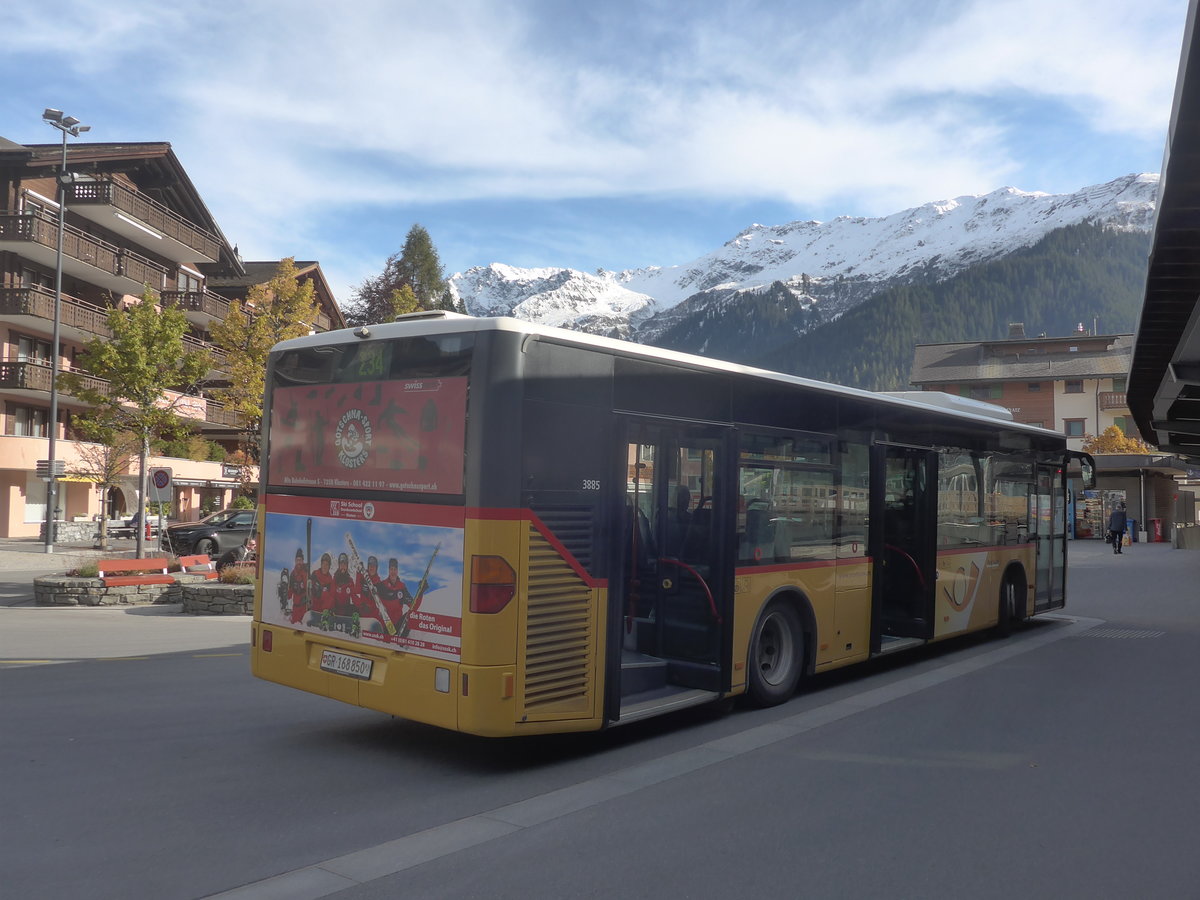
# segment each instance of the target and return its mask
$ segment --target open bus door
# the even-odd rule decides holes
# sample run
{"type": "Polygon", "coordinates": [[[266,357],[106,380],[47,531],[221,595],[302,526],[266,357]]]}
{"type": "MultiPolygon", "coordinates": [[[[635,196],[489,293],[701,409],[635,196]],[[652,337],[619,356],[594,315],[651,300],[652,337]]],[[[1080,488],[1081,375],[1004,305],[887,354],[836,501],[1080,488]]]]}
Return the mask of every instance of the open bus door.
{"type": "Polygon", "coordinates": [[[717,692],[729,690],[727,625],[730,619],[732,595],[730,483],[727,471],[733,429],[689,423],[629,420],[625,443],[626,489],[624,501],[622,608],[613,612],[620,616],[621,640],[614,649],[622,655],[621,694],[626,698],[667,687],[717,692]]]}
{"type": "Polygon", "coordinates": [[[936,567],[937,456],[932,449],[878,443],[873,447],[872,472],[872,555],[875,562],[873,582],[872,652],[885,651],[905,638],[927,640],[933,637],[936,567]]]}
{"type": "Polygon", "coordinates": [[[1079,461],[1083,490],[1095,489],[1095,461],[1089,454],[1078,451],[1067,451],[1061,463],[1038,463],[1035,468],[1035,488],[1029,499],[1029,535],[1036,545],[1036,584],[1034,612],[1064,607],[1066,600],[1066,572],[1067,530],[1066,515],[1068,468],[1072,461],[1079,461]]]}

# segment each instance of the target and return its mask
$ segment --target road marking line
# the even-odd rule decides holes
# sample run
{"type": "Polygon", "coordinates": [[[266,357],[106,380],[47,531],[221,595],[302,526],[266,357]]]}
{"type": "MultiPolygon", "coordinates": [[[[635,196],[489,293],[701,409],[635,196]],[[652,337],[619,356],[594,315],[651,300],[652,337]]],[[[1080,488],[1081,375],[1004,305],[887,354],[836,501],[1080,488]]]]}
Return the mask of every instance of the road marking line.
{"type": "Polygon", "coordinates": [[[241,657],[247,654],[242,653],[216,653],[192,654],[193,658],[209,658],[232,657],[241,657]]]}
{"type": "Polygon", "coordinates": [[[1021,640],[1008,640],[1000,647],[881,687],[712,741],[534,797],[284,873],[214,895],[208,900],[315,900],[470,848],[736,757],[1007,660],[1102,624],[1105,620],[1049,614],[1040,619],[1064,622],[1064,626],[1021,640]]]}

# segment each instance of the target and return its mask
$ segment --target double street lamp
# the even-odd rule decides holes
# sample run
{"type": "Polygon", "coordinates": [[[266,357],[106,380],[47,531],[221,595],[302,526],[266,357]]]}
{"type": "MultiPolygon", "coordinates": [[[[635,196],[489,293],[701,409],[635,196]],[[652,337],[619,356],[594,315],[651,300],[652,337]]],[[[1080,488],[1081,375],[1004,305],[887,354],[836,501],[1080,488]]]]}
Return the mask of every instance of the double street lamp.
{"type": "Polygon", "coordinates": [[[49,438],[48,454],[45,553],[53,553],[54,527],[57,517],[58,490],[56,456],[58,404],[57,376],[59,367],[63,254],[65,222],[66,191],[70,178],[67,172],[67,136],[78,137],[83,133],[90,130],[90,126],[84,125],[75,117],[66,115],[60,110],[48,108],[43,111],[43,120],[62,132],[62,149],[60,169],[57,177],[58,187],[58,216],[51,366],[50,405],[48,426],[49,438]]]}

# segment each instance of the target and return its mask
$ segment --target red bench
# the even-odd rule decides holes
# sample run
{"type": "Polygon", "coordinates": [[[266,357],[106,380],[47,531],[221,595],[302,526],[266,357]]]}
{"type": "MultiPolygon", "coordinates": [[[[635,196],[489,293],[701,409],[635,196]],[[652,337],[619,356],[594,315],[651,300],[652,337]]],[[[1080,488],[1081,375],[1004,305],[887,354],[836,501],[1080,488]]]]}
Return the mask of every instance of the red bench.
{"type": "Polygon", "coordinates": [[[144,559],[115,559],[101,560],[97,563],[98,575],[104,582],[105,586],[173,584],[175,580],[168,573],[168,560],[164,558],[148,558],[144,559]]]}
{"type": "Polygon", "coordinates": [[[203,574],[205,578],[210,580],[218,578],[215,564],[208,555],[197,555],[183,556],[178,559],[183,572],[195,574],[203,574]]]}

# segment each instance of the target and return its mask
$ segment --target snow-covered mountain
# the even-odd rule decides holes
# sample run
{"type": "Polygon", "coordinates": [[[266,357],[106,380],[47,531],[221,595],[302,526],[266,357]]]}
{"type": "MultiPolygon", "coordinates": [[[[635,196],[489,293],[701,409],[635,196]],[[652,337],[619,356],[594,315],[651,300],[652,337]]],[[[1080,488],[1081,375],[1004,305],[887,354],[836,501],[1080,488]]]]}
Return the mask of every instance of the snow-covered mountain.
{"type": "Polygon", "coordinates": [[[841,217],[829,222],[806,221],[774,226],[752,225],[720,248],[686,264],[592,274],[568,268],[521,269],[497,263],[452,275],[450,285],[472,315],[507,315],[540,323],[651,342],[686,316],[728,314],[741,297],[784,292],[793,303],[813,308],[813,322],[829,321],[880,290],[899,284],[942,280],[964,269],[1033,244],[1055,229],[1089,221],[1119,229],[1148,231],[1152,226],[1159,175],[1130,175],[1064,195],[1020,191],[1009,186],[985,195],[933,202],[881,218],[841,217]]]}

